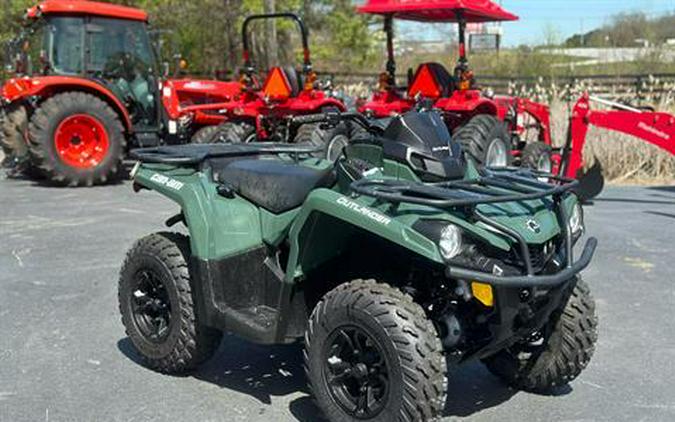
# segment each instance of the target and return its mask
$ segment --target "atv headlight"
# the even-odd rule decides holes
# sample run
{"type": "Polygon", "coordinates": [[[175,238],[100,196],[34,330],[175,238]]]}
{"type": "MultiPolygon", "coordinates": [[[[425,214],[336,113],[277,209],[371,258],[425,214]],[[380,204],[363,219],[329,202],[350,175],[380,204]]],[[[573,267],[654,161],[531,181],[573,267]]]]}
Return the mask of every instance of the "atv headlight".
{"type": "Polygon", "coordinates": [[[442,257],[446,260],[450,260],[458,255],[462,252],[462,238],[461,229],[453,224],[449,224],[441,230],[439,242],[439,246],[442,257]]]}
{"type": "Polygon", "coordinates": [[[577,236],[583,233],[584,229],[583,212],[581,205],[579,203],[575,204],[575,205],[569,218],[569,226],[571,231],[573,235],[577,236]]]}

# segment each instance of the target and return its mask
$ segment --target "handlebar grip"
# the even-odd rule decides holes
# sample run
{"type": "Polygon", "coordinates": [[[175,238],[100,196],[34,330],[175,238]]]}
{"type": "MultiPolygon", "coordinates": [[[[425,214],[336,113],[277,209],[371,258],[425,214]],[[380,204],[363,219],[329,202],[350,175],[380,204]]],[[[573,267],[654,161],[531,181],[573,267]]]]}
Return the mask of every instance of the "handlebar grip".
{"type": "Polygon", "coordinates": [[[292,122],[296,124],[309,124],[325,122],[328,120],[328,115],[325,113],[321,113],[317,114],[312,114],[308,115],[296,116],[292,118],[292,122]]]}

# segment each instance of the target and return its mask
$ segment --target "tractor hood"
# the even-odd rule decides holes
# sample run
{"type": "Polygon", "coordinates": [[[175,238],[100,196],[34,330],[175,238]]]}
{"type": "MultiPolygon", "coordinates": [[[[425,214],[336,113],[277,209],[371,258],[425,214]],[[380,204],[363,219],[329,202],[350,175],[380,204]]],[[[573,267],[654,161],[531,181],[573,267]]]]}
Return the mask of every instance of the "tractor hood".
{"type": "Polygon", "coordinates": [[[396,18],[400,19],[427,22],[457,22],[463,18],[465,22],[477,22],[511,21],[518,20],[517,16],[505,10],[494,2],[487,0],[419,0],[415,1],[405,0],[369,0],[357,9],[361,13],[387,15],[392,15],[396,18]]]}

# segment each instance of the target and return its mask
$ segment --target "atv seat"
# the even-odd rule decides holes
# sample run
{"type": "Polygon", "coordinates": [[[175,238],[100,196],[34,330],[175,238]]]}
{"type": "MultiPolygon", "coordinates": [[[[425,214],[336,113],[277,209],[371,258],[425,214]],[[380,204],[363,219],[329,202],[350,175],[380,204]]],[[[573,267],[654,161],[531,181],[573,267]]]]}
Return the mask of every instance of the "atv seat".
{"type": "Polygon", "coordinates": [[[300,206],[313,189],[332,187],[337,180],[332,167],[322,170],[315,169],[296,164],[288,163],[271,159],[246,159],[231,162],[220,169],[213,168],[214,179],[220,183],[228,185],[240,195],[255,204],[273,213],[278,214],[291,210],[300,206]]]}

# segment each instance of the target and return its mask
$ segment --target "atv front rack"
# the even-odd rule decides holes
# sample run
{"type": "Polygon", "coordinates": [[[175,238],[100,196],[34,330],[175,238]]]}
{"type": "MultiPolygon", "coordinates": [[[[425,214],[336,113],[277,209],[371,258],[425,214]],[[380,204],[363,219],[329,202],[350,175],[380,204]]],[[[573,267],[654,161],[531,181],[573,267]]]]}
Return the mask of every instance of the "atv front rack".
{"type": "Polygon", "coordinates": [[[147,163],[178,165],[197,165],[208,159],[215,158],[266,155],[289,155],[296,158],[320,152],[320,148],[307,144],[298,144],[292,145],[279,143],[257,142],[243,144],[189,144],[135,149],[130,152],[131,158],[147,163]]]}
{"type": "Polygon", "coordinates": [[[396,204],[407,203],[431,206],[437,208],[464,208],[477,220],[496,231],[514,240],[518,246],[525,269],[525,274],[516,276],[502,276],[467,268],[447,266],[447,274],[450,278],[480,281],[503,287],[553,287],[568,281],[590,264],[598,242],[594,237],[588,240],[579,259],[575,263],[573,251],[574,240],[568,222],[569,217],[563,205],[562,196],[577,187],[578,181],[535,171],[522,169],[484,169],[478,178],[429,184],[417,182],[394,180],[377,180],[361,179],[352,183],[351,188],[355,193],[372,197],[396,204]],[[563,236],[563,247],[565,251],[565,261],[560,271],[549,275],[536,275],[532,262],[529,246],[524,237],[516,231],[488,218],[477,210],[478,205],[534,200],[551,197],[563,236]],[[537,178],[547,178],[549,183],[541,181],[537,178]]]}
{"type": "Polygon", "coordinates": [[[432,184],[398,180],[383,180],[361,179],[352,183],[351,188],[355,193],[373,197],[394,203],[411,203],[441,208],[464,207],[472,207],[483,204],[490,204],[541,199],[548,196],[557,197],[575,188],[579,182],[574,180],[530,170],[518,169],[485,169],[477,179],[449,181],[432,184]],[[554,183],[549,183],[537,180],[543,177],[554,183]]]}

